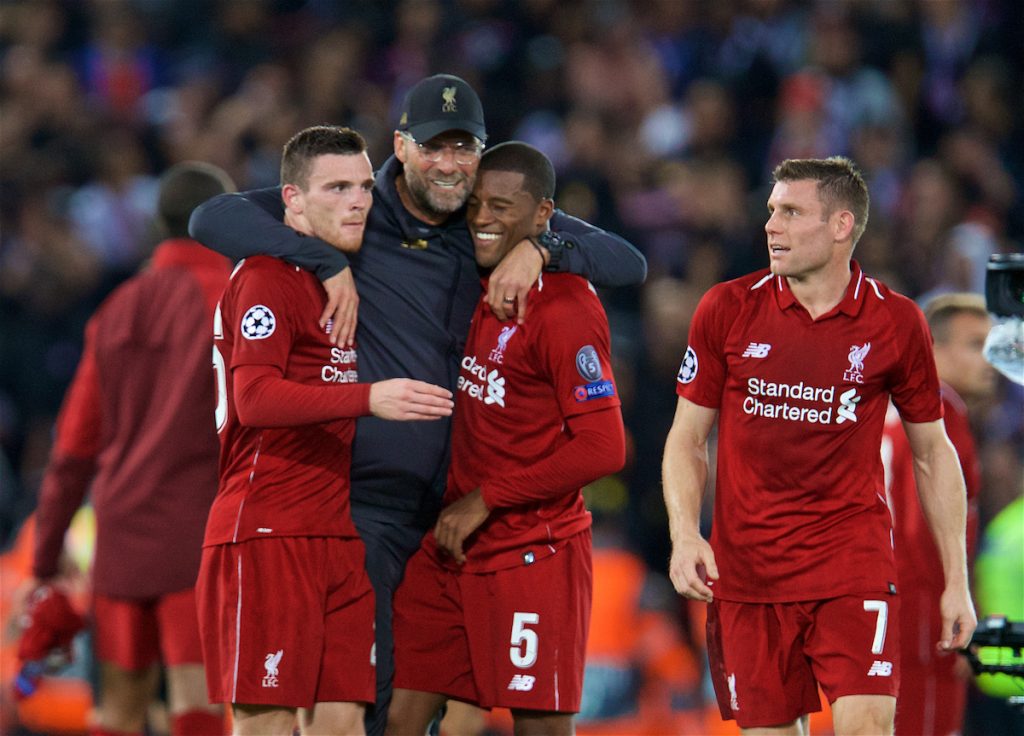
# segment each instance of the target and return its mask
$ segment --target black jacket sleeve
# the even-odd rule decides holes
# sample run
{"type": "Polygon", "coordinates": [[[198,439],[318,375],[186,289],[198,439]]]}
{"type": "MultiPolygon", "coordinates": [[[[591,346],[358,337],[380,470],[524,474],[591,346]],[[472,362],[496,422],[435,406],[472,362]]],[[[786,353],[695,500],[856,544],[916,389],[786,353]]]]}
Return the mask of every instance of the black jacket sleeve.
{"type": "Polygon", "coordinates": [[[254,255],[274,256],[313,273],[322,281],[336,274],[349,265],[344,254],[319,238],[302,235],[283,223],[284,210],[279,187],[238,193],[221,194],[205,202],[193,211],[189,225],[189,233],[195,240],[235,261],[254,255]]]}
{"type": "Polygon", "coordinates": [[[565,244],[558,270],[581,275],[599,287],[617,287],[643,284],[647,276],[647,265],[645,257],[630,243],[621,237],[598,228],[556,209],[549,227],[563,237],[565,244]]]}

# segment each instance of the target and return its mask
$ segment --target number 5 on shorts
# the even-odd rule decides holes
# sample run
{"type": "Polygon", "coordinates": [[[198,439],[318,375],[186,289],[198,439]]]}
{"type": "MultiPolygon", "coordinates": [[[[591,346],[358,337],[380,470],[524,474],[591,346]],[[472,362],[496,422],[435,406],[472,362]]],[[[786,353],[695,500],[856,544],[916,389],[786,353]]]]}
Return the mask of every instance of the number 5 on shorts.
{"type": "Polygon", "coordinates": [[[519,668],[529,668],[536,662],[538,651],[538,637],[535,631],[525,626],[539,624],[539,613],[514,612],[510,641],[511,645],[509,652],[512,664],[519,668]]]}
{"type": "Polygon", "coordinates": [[[873,611],[877,613],[875,632],[871,650],[872,654],[880,654],[883,652],[886,633],[888,607],[887,602],[880,600],[864,600],[863,605],[864,611],[873,611]]]}

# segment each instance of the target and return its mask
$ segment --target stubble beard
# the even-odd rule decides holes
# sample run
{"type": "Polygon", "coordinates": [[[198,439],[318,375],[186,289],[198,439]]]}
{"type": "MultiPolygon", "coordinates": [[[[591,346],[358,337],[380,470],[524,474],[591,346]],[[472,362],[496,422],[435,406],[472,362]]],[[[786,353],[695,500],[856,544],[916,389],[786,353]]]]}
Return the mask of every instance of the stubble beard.
{"type": "Polygon", "coordinates": [[[437,219],[443,219],[462,208],[468,199],[474,182],[463,173],[459,172],[455,181],[463,185],[461,189],[457,187],[448,192],[442,192],[431,186],[424,175],[419,171],[407,166],[404,172],[405,183],[411,199],[423,212],[437,219]]]}
{"type": "Polygon", "coordinates": [[[360,250],[365,234],[365,225],[357,238],[339,225],[325,221],[311,222],[312,228],[312,234],[344,253],[354,253],[360,250]]]}

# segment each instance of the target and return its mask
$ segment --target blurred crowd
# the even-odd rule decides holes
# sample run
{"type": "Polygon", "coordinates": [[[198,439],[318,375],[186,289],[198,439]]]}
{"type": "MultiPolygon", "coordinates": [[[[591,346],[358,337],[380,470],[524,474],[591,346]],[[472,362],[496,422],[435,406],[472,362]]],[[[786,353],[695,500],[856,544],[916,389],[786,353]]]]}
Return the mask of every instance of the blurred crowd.
{"type": "MultiPolygon", "coordinates": [[[[156,177],[171,164],[194,158],[222,166],[243,189],[277,184],[280,146],[300,127],[323,122],[350,124],[367,136],[375,165],[385,161],[404,91],[425,75],[443,71],[464,77],[481,93],[491,143],[520,138],[540,147],[558,166],[558,207],[629,238],[647,256],[651,275],[643,288],[602,293],[611,321],[631,450],[629,465],[605,496],[603,512],[622,515],[627,542],[656,572],[665,570],[669,545],[660,488],[660,456],[675,405],[674,381],[695,303],[710,285],[766,265],[763,228],[770,171],[782,158],[849,155],[865,173],[872,193],[871,220],[855,254],[866,272],[920,301],[944,291],[983,291],[986,261],[991,253],[1021,250],[1024,235],[1024,16],[1015,0],[329,0],[5,0],[0,9],[0,527],[0,543],[33,504],[56,412],[78,358],[84,322],[105,294],[143,263],[158,237],[152,226],[156,177]]],[[[1021,390],[1002,380],[995,394],[971,399],[983,468],[982,525],[1021,492],[1024,443],[1021,390]]]]}

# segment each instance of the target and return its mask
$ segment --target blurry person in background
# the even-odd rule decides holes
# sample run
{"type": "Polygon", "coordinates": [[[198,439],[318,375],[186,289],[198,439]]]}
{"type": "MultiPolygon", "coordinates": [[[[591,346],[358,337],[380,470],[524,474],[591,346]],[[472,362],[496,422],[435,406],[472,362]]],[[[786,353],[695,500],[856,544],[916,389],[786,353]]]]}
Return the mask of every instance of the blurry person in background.
{"type": "Polygon", "coordinates": [[[191,736],[223,733],[224,723],[220,707],[207,705],[194,592],[206,516],[217,487],[217,440],[211,415],[214,397],[208,336],[215,305],[229,275],[230,263],[187,237],[187,223],[194,207],[214,195],[233,190],[234,185],[223,171],[204,163],[187,162],[170,168],[159,183],[158,214],[169,238],[158,245],[147,269],[118,288],[99,308],[86,327],[84,352],[61,408],[51,457],[39,495],[32,589],[59,583],[58,562],[68,525],[89,490],[97,521],[96,548],[92,571],[94,643],[100,666],[99,702],[93,735],[141,734],[146,727],[147,711],[165,666],[172,735],[191,736]]]}
{"type": "MultiPolygon", "coordinates": [[[[942,628],[940,600],[944,586],[942,565],[918,499],[911,448],[894,407],[890,406],[883,435],[882,454],[888,499],[893,515],[895,557],[901,593],[900,630],[902,675],[896,713],[896,735],[952,734],[962,730],[969,671],[964,660],[953,653],[938,651],[935,646],[942,628]]],[[[991,397],[996,387],[996,371],[985,361],[982,350],[992,322],[982,295],[967,293],[954,293],[935,298],[925,306],[925,314],[933,337],[936,366],[941,385],[945,429],[956,450],[965,479],[967,514],[966,536],[969,565],[973,557],[978,531],[977,497],[982,479],[968,417],[968,403],[991,397]]]]}

